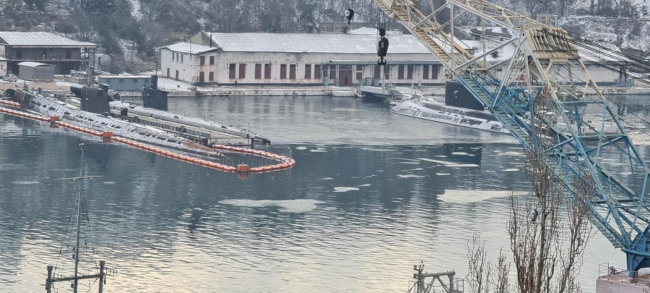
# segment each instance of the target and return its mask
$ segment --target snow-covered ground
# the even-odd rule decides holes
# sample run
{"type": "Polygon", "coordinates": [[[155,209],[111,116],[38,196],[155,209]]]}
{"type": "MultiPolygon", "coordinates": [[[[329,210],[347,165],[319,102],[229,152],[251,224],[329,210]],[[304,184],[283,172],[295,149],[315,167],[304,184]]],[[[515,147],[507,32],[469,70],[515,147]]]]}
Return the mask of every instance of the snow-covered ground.
{"type": "Polygon", "coordinates": [[[620,48],[630,48],[650,52],[650,21],[634,20],[630,19],[588,16],[574,16],[562,20],[561,24],[569,33],[583,36],[587,39],[601,43],[601,44],[616,45],[621,41],[620,48]],[[622,35],[622,40],[617,36],[622,35]]]}
{"type": "Polygon", "coordinates": [[[197,88],[189,84],[184,82],[166,78],[159,78],[158,81],[158,88],[161,90],[172,92],[177,91],[185,91],[190,92],[193,88],[197,88]]]}

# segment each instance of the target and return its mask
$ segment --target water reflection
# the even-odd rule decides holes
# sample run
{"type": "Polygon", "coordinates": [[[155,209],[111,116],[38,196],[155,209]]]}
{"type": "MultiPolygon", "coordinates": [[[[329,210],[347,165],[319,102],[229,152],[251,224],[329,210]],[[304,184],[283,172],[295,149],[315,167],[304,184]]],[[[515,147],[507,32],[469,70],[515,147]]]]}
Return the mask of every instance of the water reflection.
{"type": "MultiPolygon", "coordinates": [[[[228,97],[172,100],[171,110],[245,126],[249,122],[264,135],[279,133],[280,141],[309,141],[284,145],[299,164],[286,172],[251,175],[246,180],[123,147],[92,142],[87,147],[89,175],[102,175],[103,179],[88,183],[87,195],[98,259],[104,259],[120,273],[110,279],[106,289],[142,292],[239,292],[243,291],[300,292],[329,292],[350,291],[393,292],[406,290],[413,264],[423,259],[431,269],[456,269],[461,277],[466,270],[465,245],[473,232],[482,230],[490,252],[508,245],[505,227],[511,189],[525,195],[529,185],[523,172],[525,156],[518,145],[502,142],[500,137],[393,116],[380,104],[367,104],[355,99],[292,97],[228,97]]],[[[5,117],[0,123],[0,292],[39,292],[47,265],[59,261],[58,248],[63,241],[75,187],[55,179],[78,173],[78,137],[22,120],[5,117]]],[[[598,234],[590,247],[581,279],[586,291],[592,291],[596,264],[604,259],[622,261],[623,257],[598,234]]]]}

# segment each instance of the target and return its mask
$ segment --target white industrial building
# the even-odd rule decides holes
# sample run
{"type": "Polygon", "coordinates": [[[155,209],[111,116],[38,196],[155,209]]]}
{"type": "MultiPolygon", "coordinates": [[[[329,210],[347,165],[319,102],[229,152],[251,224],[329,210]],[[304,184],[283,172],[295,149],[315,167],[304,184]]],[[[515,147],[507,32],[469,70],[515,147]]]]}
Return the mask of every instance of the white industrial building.
{"type": "Polygon", "coordinates": [[[444,76],[441,63],[412,35],[389,35],[388,66],[382,69],[377,64],[377,34],[283,34],[261,33],[211,33],[201,32],[192,37],[187,43],[180,43],[160,48],[162,76],[195,84],[258,84],[334,85],[347,86],[357,84],[378,84],[382,80],[394,84],[414,85],[444,84],[444,76]]]}

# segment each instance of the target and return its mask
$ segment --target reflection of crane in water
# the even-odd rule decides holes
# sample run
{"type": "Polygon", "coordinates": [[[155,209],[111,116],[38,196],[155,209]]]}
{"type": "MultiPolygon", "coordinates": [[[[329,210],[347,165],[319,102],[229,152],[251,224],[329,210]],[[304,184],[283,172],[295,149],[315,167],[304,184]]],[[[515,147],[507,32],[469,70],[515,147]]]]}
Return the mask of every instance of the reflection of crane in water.
{"type": "Polygon", "coordinates": [[[578,182],[588,183],[589,191],[587,196],[580,196],[587,204],[593,223],[608,240],[627,254],[627,267],[631,277],[639,268],[650,267],[650,210],[645,202],[650,171],[583,63],[574,43],[567,32],[560,28],[548,25],[483,0],[447,0],[444,5],[434,7],[433,1],[403,0],[374,0],[376,4],[386,13],[401,23],[429,49],[445,66],[450,76],[455,78],[505,126],[526,150],[537,150],[542,153],[544,163],[549,167],[571,196],[579,197],[578,182]],[[456,18],[468,14],[481,21],[483,51],[475,56],[466,51],[455,37],[455,33],[463,29],[455,26],[456,18]],[[512,38],[506,39],[486,35],[485,25],[511,32],[512,38]],[[495,60],[493,52],[512,52],[512,56],[495,60]],[[616,124],[616,133],[604,132],[605,125],[616,124]],[[585,108],[596,115],[585,119],[585,108]],[[626,179],[620,178],[621,173],[631,174],[626,179]],[[541,135],[543,129],[551,135],[541,135]]]}

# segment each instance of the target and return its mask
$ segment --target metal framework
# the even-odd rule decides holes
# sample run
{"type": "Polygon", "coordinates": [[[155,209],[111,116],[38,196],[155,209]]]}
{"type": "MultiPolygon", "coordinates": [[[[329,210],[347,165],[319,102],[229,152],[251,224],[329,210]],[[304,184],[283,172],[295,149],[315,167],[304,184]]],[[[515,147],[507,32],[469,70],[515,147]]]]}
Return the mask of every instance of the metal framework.
{"type": "Polygon", "coordinates": [[[455,272],[451,271],[439,273],[424,273],[424,264],[422,261],[419,265],[414,265],[413,269],[415,272],[413,275],[413,279],[417,280],[413,284],[413,286],[409,288],[408,293],[433,293],[437,292],[452,293],[460,293],[464,292],[464,284],[463,280],[454,280],[455,272]]]}
{"type": "Polygon", "coordinates": [[[433,0],[373,0],[383,11],[401,23],[429,49],[445,65],[449,75],[454,77],[504,125],[525,149],[536,151],[566,189],[569,196],[586,203],[594,225],[614,246],[623,250],[627,256],[627,267],[631,277],[639,268],[650,267],[650,210],[645,200],[650,171],[587,69],[571,39],[563,29],[551,26],[483,0],[448,0],[441,7],[434,7],[433,0]],[[454,24],[462,16],[466,22],[477,20],[482,27],[483,51],[475,56],[468,53],[454,36],[454,24]],[[506,40],[488,39],[485,33],[485,24],[507,30],[514,38],[506,40]],[[513,53],[504,58],[487,62],[488,56],[497,50],[513,53]],[[484,44],[491,41],[489,49],[484,44]]]}

